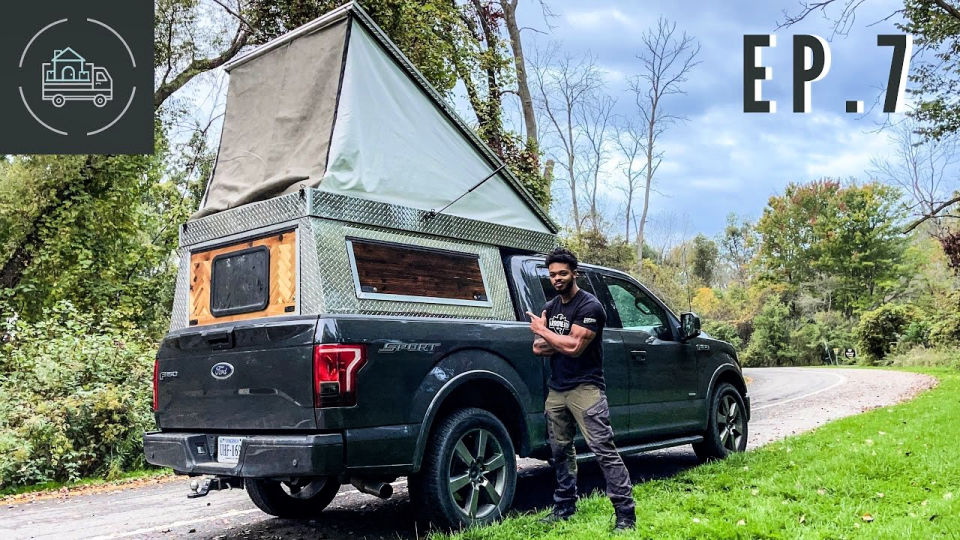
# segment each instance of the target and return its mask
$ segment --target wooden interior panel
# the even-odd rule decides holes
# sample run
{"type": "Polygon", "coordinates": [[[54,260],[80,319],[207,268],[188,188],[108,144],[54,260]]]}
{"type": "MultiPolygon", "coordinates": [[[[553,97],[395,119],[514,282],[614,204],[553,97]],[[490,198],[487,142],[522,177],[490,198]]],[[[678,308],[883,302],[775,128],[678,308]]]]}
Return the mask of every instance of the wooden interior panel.
{"type": "Polygon", "coordinates": [[[190,307],[189,326],[195,326],[289,314],[295,309],[296,297],[296,231],[291,230],[266,237],[245,241],[227,246],[191,254],[190,265],[190,307]],[[270,251],[270,282],[269,301],[267,307],[262,310],[240,314],[218,317],[213,316],[210,309],[211,277],[212,260],[219,255],[259,246],[266,246],[270,251]]]}
{"type": "Polygon", "coordinates": [[[359,281],[363,291],[382,294],[420,296],[464,300],[487,300],[477,255],[435,251],[416,247],[367,242],[352,240],[353,250],[359,281]]]}

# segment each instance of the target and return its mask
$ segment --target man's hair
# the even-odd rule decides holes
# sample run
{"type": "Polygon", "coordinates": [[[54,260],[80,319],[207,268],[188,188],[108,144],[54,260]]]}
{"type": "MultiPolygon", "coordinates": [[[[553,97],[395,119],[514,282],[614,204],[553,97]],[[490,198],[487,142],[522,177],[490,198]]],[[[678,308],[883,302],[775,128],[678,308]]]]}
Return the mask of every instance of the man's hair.
{"type": "Polygon", "coordinates": [[[578,266],[578,261],[576,256],[569,250],[565,248],[559,247],[551,252],[546,258],[546,265],[549,266],[554,263],[560,263],[567,264],[574,272],[578,266]]]}

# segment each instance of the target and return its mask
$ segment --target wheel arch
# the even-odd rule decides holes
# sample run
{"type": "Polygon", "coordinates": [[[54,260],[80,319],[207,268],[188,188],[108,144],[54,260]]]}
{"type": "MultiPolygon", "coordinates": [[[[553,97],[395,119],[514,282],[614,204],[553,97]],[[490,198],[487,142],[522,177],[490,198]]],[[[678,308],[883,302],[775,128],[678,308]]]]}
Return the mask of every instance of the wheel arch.
{"type": "MultiPolygon", "coordinates": [[[[708,387],[707,400],[707,407],[709,407],[716,389],[721,383],[728,383],[734,386],[738,390],[745,401],[748,391],[742,373],[732,361],[727,361],[716,368],[712,376],[708,387]]],[[[750,408],[747,407],[747,419],[749,422],[751,414],[750,408]]]]}
{"type": "Polygon", "coordinates": [[[477,407],[488,411],[495,415],[506,427],[517,453],[527,455],[530,446],[522,397],[516,387],[503,376],[498,373],[483,369],[475,369],[462,372],[451,378],[435,394],[426,410],[416,444],[413,462],[413,469],[416,473],[421,467],[426,445],[432,430],[439,420],[455,410],[467,407],[477,407]]]}

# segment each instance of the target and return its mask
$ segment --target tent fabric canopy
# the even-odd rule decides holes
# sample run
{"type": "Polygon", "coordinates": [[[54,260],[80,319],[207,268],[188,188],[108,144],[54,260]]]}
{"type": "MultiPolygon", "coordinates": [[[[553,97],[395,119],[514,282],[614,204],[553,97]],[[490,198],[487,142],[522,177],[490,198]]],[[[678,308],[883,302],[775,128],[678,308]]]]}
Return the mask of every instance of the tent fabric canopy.
{"type": "MultiPolygon", "coordinates": [[[[353,197],[426,210],[439,210],[465,193],[502,165],[440,101],[435,92],[411,74],[419,75],[358,6],[350,4],[228,65],[231,74],[226,113],[218,158],[201,208],[192,219],[308,187],[353,197]]],[[[445,210],[451,215],[554,234],[557,228],[505,169],[445,210]]]]}

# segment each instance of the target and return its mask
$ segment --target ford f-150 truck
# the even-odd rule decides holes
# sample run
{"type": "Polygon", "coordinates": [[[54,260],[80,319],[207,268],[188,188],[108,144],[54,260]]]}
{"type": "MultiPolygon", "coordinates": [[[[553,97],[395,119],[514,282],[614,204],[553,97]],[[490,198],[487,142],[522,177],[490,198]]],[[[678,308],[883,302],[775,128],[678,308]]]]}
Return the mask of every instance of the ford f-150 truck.
{"type": "MultiPolygon", "coordinates": [[[[153,385],[157,430],[144,435],[146,460],[197,477],[193,496],[241,484],[259,508],[278,517],[315,517],[346,482],[381,498],[391,495],[390,481],[405,476],[416,508],[433,524],[455,527],[492,522],[509,510],[517,481],[516,456],[546,459],[550,454],[544,413],[550,362],[533,354],[527,311],[539,314],[553,293],[541,254],[556,247],[558,227],[520,182],[358,5],[349,3],[252,51],[224,66],[231,78],[218,157],[198,212],[180,227],[179,266],[170,330],[157,355],[153,385]]],[[[695,314],[678,316],[627,273],[584,264],[579,285],[599,298],[608,314],[602,343],[607,396],[618,447],[623,454],[689,444],[705,459],[745,449],[750,400],[733,347],[701,334],[695,314]]],[[[579,458],[592,457],[580,440],[579,458]]]]}
{"type": "MultiPolygon", "coordinates": [[[[412,499],[428,520],[444,526],[470,525],[499,519],[510,506],[517,480],[516,455],[547,459],[549,452],[543,409],[550,362],[531,353],[532,337],[524,311],[538,312],[553,293],[541,256],[499,252],[503,272],[498,279],[479,270],[476,260],[460,254],[406,245],[349,239],[354,270],[360,277],[359,294],[386,294],[409,285],[437,290],[419,295],[458,296],[465,302],[487,303],[487,290],[505,287],[514,320],[490,320],[408,315],[332,314],[262,318],[183,328],[169,333],[159,350],[154,381],[157,431],[144,436],[147,461],[191,475],[215,475],[214,486],[244,484],[252,500],[265,512],[282,517],[313,517],[332,501],[342,483],[351,482],[365,492],[389,497],[389,482],[406,475],[412,499]]],[[[733,347],[702,334],[695,314],[677,316],[631,276],[611,269],[582,264],[578,284],[603,302],[609,319],[603,335],[604,371],[613,426],[622,455],[690,443],[701,458],[721,457],[746,448],[750,400],[733,347]]],[[[256,274],[266,249],[246,246],[214,256],[213,295],[226,297],[226,312],[242,311],[247,298],[231,308],[229,297],[243,297],[247,283],[219,284],[217,278],[229,282],[234,267],[256,274]]],[[[591,457],[580,440],[579,458],[591,457]]]]}

